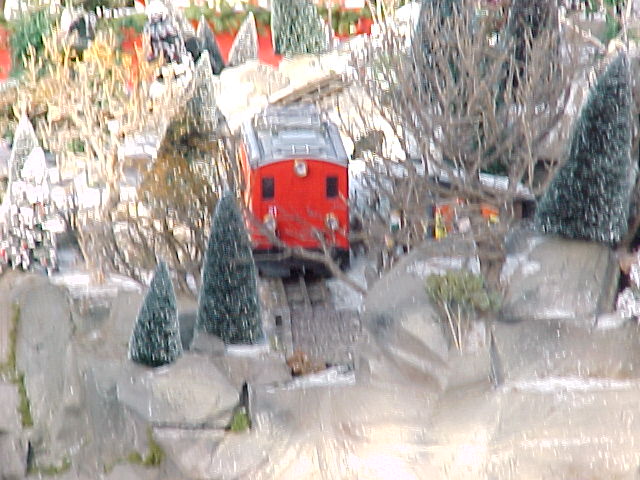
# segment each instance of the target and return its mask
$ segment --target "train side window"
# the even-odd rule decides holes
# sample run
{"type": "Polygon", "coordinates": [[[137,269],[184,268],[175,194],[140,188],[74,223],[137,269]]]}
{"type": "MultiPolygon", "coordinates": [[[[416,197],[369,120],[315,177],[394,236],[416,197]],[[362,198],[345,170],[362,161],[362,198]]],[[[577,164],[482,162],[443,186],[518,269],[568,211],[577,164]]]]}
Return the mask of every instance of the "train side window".
{"type": "Polygon", "coordinates": [[[330,176],[326,178],[326,197],[329,198],[333,198],[338,196],[338,177],[334,176],[330,176]]]}
{"type": "Polygon", "coordinates": [[[263,177],[262,180],[262,199],[273,199],[275,192],[274,177],[263,177]]]}

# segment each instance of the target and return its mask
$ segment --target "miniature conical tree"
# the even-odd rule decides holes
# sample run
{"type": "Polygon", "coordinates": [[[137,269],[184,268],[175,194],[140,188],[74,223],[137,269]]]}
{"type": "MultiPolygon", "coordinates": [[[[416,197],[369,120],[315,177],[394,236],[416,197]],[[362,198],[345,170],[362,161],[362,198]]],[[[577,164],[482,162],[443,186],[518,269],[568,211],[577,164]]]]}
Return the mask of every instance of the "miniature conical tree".
{"type": "Polygon", "coordinates": [[[224,117],[217,105],[212,70],[210,63],[208,52],[204,51],[196,64],[194,75],[194,92],[192,97],[187,103],[188,114],[191,118],[191,126],[200,134],[210,135],[216,132],[221,126],[225,122],[224,117]]]}
{"type": "Polygon", "coordinates": [[[287,56],[292,56],[298,54],[320,54],[327,50],[327,41],[322,20],[315,5],[305,0],[273,0],[272,9],[271,26],[275,53],[287,56]]]}
{"type": "Polygon", "coordinates": [[[535,218],[536,225],[544,232],[555,233],[572,238],[589,240],[612,244],[616,244],[626,232],[631,190],[635,180],[636,170],[631,158],[631,102],[629,62],[625,54],[620,54],[599,78],[577,120],[571,142],[568,160],[560,169],[539,204],[535,218]]]}
{"type": "Polygon", "coordinates": [[[221,54],[220,49],[213,33],[209,25],[204,16],[201,16],[197,29],[197,36],[200,41],[201,49],[208,51],[209,59],[213,75],[219,75],[225,67],[225,63],[221,54]]]}
{"type": "Polygon", "coordinates": [[[229,66],[236,66],[251,60],[258,60],[258,40],[256,24],[253,12],[250,12],[245,19],[238,32],[231,47],[228,59],[229,66]]]}
{"type": "Polygon", "coordinates": [[[148,366],[155,367],[171,363],[177,359],[182,353],[182,346],[177,318],[176,299],[172,283],[165,262],[160,262],[157,267],[149,289],[139,312],[129,344],[129,358],[134,361],[148,366]]]}
{"type": "Polygon", "coordinates": [[[40,146],[32,124],[24,113],[20,119],[15,132],[14,136],[12,149],[9,160],[9,182],[19,180],[22,169],[27,158],[34,148],[40,146]]]}
{"type": "Polygon", "coordinates": [[[180,36],[183,38],[187,38],[195,34],[193,27],[187,19],[183,12],[180,8],[176,8],[173,2],[169,0],[162,0],[162,3],[166,6],[168,13],[169,17],[173,20],[178,28],[180,36]]]}
{"type": "Polygon", "coordinates": [[[243,217],[234,197],[230,194],[225,194],[219,201],[215,211],[202,272],[202,284],[199,299],[199,306],[196,323],[197,329],[219,336],[226,344],[253,344],[261,337],[260,312],[257,285],[257,274],[250,243],[243,217]]]}
{"type": "MultiPolygon", "coordinates": [[[[457,81],[458,71],[456,64],[459,55],[457,44],[454,40],[442,43],[447,45],[446,50],[434,54],[432,42],[436,38],[450,38],[456,33],[453,23],[447,21],[454,13],[453,0],[424,0],[421,5],[412,43],[412,52],[414,73],[412,77],[418,95],[427,97],[429,102],[437,102],[439,96],[436,92],[440,86],[431,83],[433,78],[446,78],[450,76],[457,81]],[[447,57],[446,63],[440,61],[442,55],[447,57]]],[[[465,11],[462,5],[456,13],[462,17],[465,11]]]]}

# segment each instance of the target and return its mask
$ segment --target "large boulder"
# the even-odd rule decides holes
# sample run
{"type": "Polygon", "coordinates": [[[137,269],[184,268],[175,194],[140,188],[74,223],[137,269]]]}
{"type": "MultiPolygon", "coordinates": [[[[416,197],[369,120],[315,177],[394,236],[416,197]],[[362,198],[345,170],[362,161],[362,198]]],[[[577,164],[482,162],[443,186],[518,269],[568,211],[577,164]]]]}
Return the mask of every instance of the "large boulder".
{"type": "Polygon", "coordinates": [[[27,440],[18,435],[6,434],[0,433],[0,480],[22,480],[26,477],[27,465],[27,440]]]}
{"type": "Polygon", "coordinates": [[[599,243],[566,239],[555,236],[545,236],[522,230],[515,233],[507,243],[507,258],[501,274],[501,281],[506,289],[500,319],[511,322],[526,320],[542,320],[559,319],[576,321],[585,325],[593,325],[597,315],[612,308],[619,279],[619,268],[614,252],[608,247],[599,243]]]}
{"type": "Polygon", "coordinates": [[[6,293],[19,308],[19,315],[16,354],[17,371],[24,375],[24,382],[34,426],[30,440],[36,456],[50,454],[51,458],[46,459],[53,461],[58,457],[58,452],[64,452],[67,446],[58,439],[51,438],[56,418],[61,407],[64,403],[65,373],[68,369],[65,365],[65,351],[72,338],[73,326],[69,299],[64,289],[51,284],[46,277],[31,275],[11,276],[1,286],[9,289],[6,293]]]}
{"type": "Polygon", "coordinates": [[[182,428],[207,427],[211,428],[216,427],[223,428],[229,423],[232,411],[239,400],[239,391],[230,384],[228,380],[208,358],[202,356],[186,353],[173,364],[153,369],[141,367],[131,364],[131,368],[117,383],[117,393],[119,401],[144,421],[160,426],[169,426],[182,428]]]}
{"type": "MultiPolygon", "coordinates": [[[[438,390],[446,386],[450,373],[448,364],[450,359],[449,350],[450,343],[439,315],[431,303],[426,290],[426,278],[430,275],[443,273],[448,270],[466,269],[478,274],[479,268],[473,243],[469,240],[448,240],[442,241],[427,241],[404,257],[370,289],[365,300],[363,322],[372,341],[363,347],[359,366],[360,374],[375,382],[405,383],[418,381],[438,390]]],[[[488,362],[483,367],[488,370],[488,362]]]]}
{"type": "Polygon", "coordinates": [[[552,377],[599,379],[624,379],[637,378],[640,371],[640,349],[638,349],[638,337],[640,330],[637,324],[630,322],[616,329],[601,330],[588,328],[577,323],[554,319],[544,319],[534,322],[503,323],[499,322],[493,325],[493,331],[495,358],[498,363],[504,383],[517,382],[552,377]]]}
{"type": "Polygon", "coordinates": [[[209,473],[210,469],[215,468],[211,460],[213,452],[217,450],[225,435],[224,430],[191,430],[168,428],[156,429],[154,437],[167,456],[185,478],[196,478],[200,479],[213,478],[209,473]]]}

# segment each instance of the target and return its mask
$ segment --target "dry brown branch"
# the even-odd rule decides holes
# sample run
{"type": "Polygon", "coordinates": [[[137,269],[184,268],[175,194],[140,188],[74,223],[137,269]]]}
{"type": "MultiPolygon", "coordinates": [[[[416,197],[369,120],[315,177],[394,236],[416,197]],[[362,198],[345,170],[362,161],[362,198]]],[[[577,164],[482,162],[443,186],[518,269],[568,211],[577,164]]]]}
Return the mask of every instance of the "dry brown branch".
{"type": "MultiPolygon", "coordinates": [[[[500,209],[500,228],[481,221],[471,221],[478,242],[499,253],[502,239],[514,219],[514,204],[524,197],[537,195],[544,190],[560,159],[548,156],[549,142],[565,115],[571,85],[581,70],[577,60],[579,42],[571,32],[547,28],[535,38],[526,37],[525,64],[515,60],[511,40],[503,30],[496,41],[485,18],[477,16],[474,1],[460,1],[452,16],[443,23],[435,13],[422,17],[411,44],[390,24],[383,26],[383,34],[355,56],[352,62],[357,73],[348,108],[341,109],[344,127],[355,140],[377,130],[384,132],[385,142],[363,154],[368,166],[364,178],[365,188],[378,204],[386,204],[386,211],[402,212],[400,231],[393,233],[394,243],[408,250],[421,241],[432,225],[429,210],[438,201],[457,199],[479,211],[480,204],[488,204],[500,209]],[[498,173],[501,177],[489,177],[488,173],[498,173]]],[[[381,207],[371,206],[365,210],[365,230],[378,237],[369,242],[384,250],[389,234],[388,219],[376,212],[381,207]],[[387,222],[380,226],[380,216],[387,222]]],[[[486,255],[480,252],[481,258],[499,258],[500,253],[486,255]]],[[[471,211],[471,219],[480,217],[471,211]]]]}
{"type": "Polygon", "coordinates": [[[177,88],[172,81],[166,80],[167,88],[164,95],[155,101],[149,95],[149,86],[156,76],[158,65],[146,62],[146,45],[132,57],[116,51],[114,35],[101,33],[84,53],[81,61],[56,31],[46,40],[42,56],[31,55],[25,64],[26,70],[15,101],[27,110],[44,147],[55,154],[61,176],[71,178],[85,172],[88,186],[100,188],[105,194],[98,210],[90,212],[76,211],[80,219],[78,239],[89,268],[101,278],[107,270],[122,271],[136,278],[136,268],[126,264],[132,256],[121,249],[114,232],[103,227],[115,221],[115,213],[120,201],[120,188],[124,173],[120,152],[124,139],[139,133],[162,132],[188,92],[177,88]]]}

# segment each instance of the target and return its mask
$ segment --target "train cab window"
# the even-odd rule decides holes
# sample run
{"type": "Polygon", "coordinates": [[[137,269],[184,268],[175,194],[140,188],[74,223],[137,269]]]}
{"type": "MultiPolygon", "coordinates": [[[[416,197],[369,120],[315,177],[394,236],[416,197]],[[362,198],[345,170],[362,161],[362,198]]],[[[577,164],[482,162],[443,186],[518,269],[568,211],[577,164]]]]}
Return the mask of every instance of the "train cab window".
{"type": "Polygon", "coordinates": [[[330,176],[326,178],[326,197],[329,198],[333,198],[338,196],[338,177],[332,176],[330,176]]]}
{"type": "Polygon", "coordinates": [[[262,199],[273,199],[275,192],[274,177],[263,177],[262,180],[262,199]]]}

